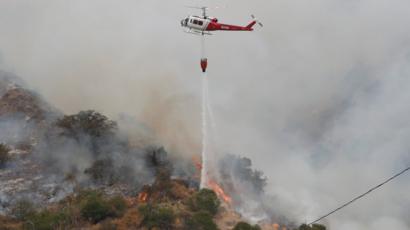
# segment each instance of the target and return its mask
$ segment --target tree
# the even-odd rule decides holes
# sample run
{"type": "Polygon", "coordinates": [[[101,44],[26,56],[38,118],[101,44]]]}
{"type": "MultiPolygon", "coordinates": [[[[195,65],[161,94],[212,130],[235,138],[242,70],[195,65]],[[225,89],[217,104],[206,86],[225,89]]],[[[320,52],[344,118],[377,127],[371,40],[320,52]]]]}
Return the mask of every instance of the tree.
{"type": "Polygon", "coordinates": [[[0,168],[5,166],[4,165],[10,160],[10,149],[7,145],[3,144],[0,144],[0,168]]]}
{"type": "Polygon", "coordinates": [[[159,205],[147,204],[142,206],[138,209],[143,216],[143,220],[142,224],[149,229],[151,229],[155,227],[166,230],[167,229],[172,229],[175,217],[174,211],[170,208],[165,206],[159,205]]]}
{"type": "Polygon", "coordinates": [[[108,204],[102,199],[101,195],[96,193],[91,193],[87,198],[87,199],[84,204],[81,208],[81,213],[82,217],[93,222],[94,223],[96,223],[110,216],[110,208],[108,204]]]}
{"type": "Polygon", "coordinates": [[[251,188],[257,193],[263,193],[265,187],[268,179],[264,176],[262,171],[252,169],[252,162],[249,158],[232,155],[227,155],[220,161],[220,171],[222,176],[225,181],[239,180],[243,182],[249,183],[251,188]]]}
{"type": "Polygon", "coordinates": [[[312,226],[312,230],[326,230],[326,227],[323,225],[317,224],[313,224],[312,226]]]}
{"type": "Polygon", "coordinates": [[[218,229],[216,224],[214,222],[212,216],[209,212],[203,211],[198,211],[200,212],[195,212],[192,217],[192,218],[187,219],[187,223],[186,224],[188,228],[188,229],[205,230],[216,230],[218,229]]]}
{"type": "Polygon", "coordinates": [[[322,225],[318,224],[314,224],[311,226],[310,226],[306,224],[302,224],[298,229],[299,230],[326,230],[326,227],[322,225]]]}
{"type": "Polygon", "coordinates": [[[82,134],[88,135],[91,137],[97,138],[112,135],[117,128],[116,122],[110,120],[105,116],[97,112],[92,110],[82,111],[77,114],[71,115],[65,115],[62,119],[57,120],[56,125],[63,129],[62,134],[63,135],[76,139],[80,138],[82,134]]]}
{"type": "Polygon", "coordinates": [[[149,167],[154,171],[156,176],[154,186],[156,190],[161,190],[167,193],[171,186],[171,176],[173,168],[171,163],[168,158],[168,154],[163,147],[150,147],[146,149],[145,156],[148,168],[149,167]]]}
{"type": "Polygon", "coordinates": [[[233,229],[234,230],[261,230],[260,226],[259,225],[255,225],[253,226],[245,222],[241,222],[237,223],[233,229]]]}
{"type": "Polygon", "coordinates": [[[91,167],[86,169],[84,173],[90,176],[92,180],[96,183],[105,184],[111,184],[115,182],[115,179],[116,175],[114,166],[113,162],[111,158],[104,158],[106,159],[97,160],[93,163],[91,167]]]}
{"type": "Polygon", "coordinates": [[[99,113],[92,110],[82,111],[77,114],[71,115],[65,115],[62,119],[57,120],[56,124],[61,130],[60,135],[73,139],[77,142],[86,145],[90,150],[90,151],[96,155],[103,153],[111,152],[113,147],[119,147],[119,142],[116,142],[115,133],[117,129],[117,125],[116,122],[110,120],[105,116],[99,113]]]}
{"type": "Polygon", "coordinates": [[[192,196],[189,201],[189,207],[190,207],[192,211],[205,211],[212,215],[212,216],[216,214],[220,205],[220,202],[217,196],[214,191],[207,189],[201,189],[201,190],[192,196]]]}

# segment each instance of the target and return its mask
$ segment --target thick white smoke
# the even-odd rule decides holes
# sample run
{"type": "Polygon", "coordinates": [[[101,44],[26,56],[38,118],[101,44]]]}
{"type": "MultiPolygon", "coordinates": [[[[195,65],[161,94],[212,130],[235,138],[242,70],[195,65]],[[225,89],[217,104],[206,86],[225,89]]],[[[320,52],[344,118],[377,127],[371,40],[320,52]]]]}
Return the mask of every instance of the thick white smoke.
{"type": "MultiPolygon", "coordinates": [[[[210,94],[223,151],[247,155],[269,178],[268,191],[284,201],[278,208],[302,221],[309,221],[326,212],[407,166],[410,160],[407,141],[410,134],[410,125],[408,120],[410,37],[410,2],[405,0],[362,0],[358,1],[330,0],[304,1],[300,0],[210,1],[172,1],[144,0],[128,1],[96,0],[84,1],[43,0],[38,1],[16,0],[0,2],[0,40],[1,66],[21,76],[58,107],[69,113],[91,108],[113,115],[123,111],[155,125],[172,148],[199,151],[200,139],[200,96],[199,39],[193,35],[183,34],[178,22],[189,13],[200,13],[182,6],[192,4],[229,6],[209,13],[228,23],[247,24],[252,12],[266,25],[252,33],[218,33],[207,40],[208,74],[210,81],[210,94]]],[[[410,199],[409,176],[405,176],[327,219],[327,224],[333,229],[362,229],[387,228],[399,230],[410,228],[408,218],[410,199]]]]}

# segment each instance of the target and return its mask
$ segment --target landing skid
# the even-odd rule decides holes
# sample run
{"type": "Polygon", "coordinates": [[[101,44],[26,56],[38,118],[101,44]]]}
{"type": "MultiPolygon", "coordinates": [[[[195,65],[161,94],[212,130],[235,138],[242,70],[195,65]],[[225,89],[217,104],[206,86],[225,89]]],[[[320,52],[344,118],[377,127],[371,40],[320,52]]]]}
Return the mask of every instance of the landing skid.
{"type": "Polygon", "coordinates": [[[214,35],[210,33],[209,32],[197,30],[189,29],[190,30],[185,30],[184,32],[197,35],[214,35]]]}

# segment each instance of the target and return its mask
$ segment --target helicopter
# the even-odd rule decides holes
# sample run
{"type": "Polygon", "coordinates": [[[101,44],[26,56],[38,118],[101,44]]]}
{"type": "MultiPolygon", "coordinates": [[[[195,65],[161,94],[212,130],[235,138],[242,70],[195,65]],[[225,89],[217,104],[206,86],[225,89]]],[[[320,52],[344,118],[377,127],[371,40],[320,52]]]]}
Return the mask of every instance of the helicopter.
{"type": "Polygon", "coordinates": [[[253,26],[258,23],[263,28],[263,24],[256,19],[254,15],[251,15],[253,20],[246,26],[242,26],[226,24],[219,23],[217,18],[212,18],[207,16],[208,7],[188,7],[202,10],[202,16],[191,15],[186,18],[181,20],[181,26],[187,29],[185,32],[200,35],[213,35],[208,31],[254,31],[253,26]]]}

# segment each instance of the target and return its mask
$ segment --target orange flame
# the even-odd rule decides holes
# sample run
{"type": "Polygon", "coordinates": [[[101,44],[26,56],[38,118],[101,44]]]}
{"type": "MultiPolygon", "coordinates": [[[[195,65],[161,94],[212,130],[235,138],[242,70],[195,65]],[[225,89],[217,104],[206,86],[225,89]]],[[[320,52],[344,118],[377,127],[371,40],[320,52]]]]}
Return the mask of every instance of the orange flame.
{"type": "Polygon", "coordinates": [[[276,223],[272,224],[272,226],[273,230],[281,230],[279,229],[283,230],[287,230],[286,226],[282,226],[282,229],[281,226],[277,223],[276,223]]]}
{"type": "Polygon", "coordinates": [[[215,182],[212,180],[208,180],[208,186],[220,197],[228,204],[231,204],[232,202],[232,198],[226,194],[224,190],[215,182]]]}
{"type": "Polygon", "coordinates": [[[148,193],[144,192],[140,192],[142,193],[139,193],[138,197],[138,201],[141,202],[146,202],[148,198],[148,193]]]}
{"type": "Polygon", "coordinates": [[[193,162],[196,169],[198,169],[196,170],[200,172],[202,169],[202,164],[199,158],[200,157],[194,156],[193,155],[192,160],[193,162]]]}
{"type": "MultiPolygon", "coordinates": [[[[210,178],[207,182],[208,187],[214,191],[225,203],[230,204],[232,203],[232,198],[228,195],[226,193],[221,187],[221,186],[211,179],[210,178]]],[[[191,157],[197,171],[198,172],[200,172],[202,169],[202,164],[199,157],[197,156],[191,157]]]]}

